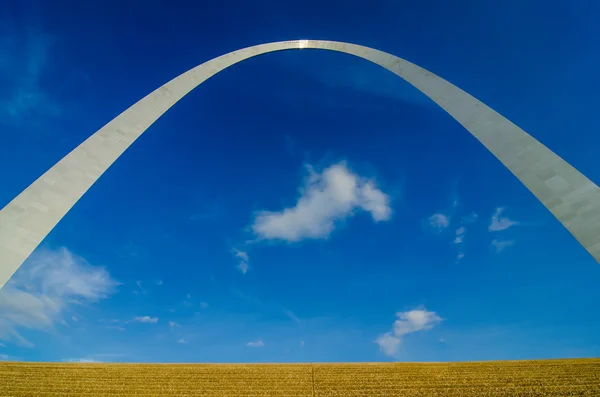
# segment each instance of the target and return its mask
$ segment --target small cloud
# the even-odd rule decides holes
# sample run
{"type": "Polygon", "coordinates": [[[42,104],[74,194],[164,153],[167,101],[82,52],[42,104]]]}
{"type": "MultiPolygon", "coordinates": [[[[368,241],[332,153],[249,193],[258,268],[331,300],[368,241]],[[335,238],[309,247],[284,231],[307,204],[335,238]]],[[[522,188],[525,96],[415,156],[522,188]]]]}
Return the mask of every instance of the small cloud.
{"type": "Polygon", "coordinates": [[[249,268],[249,266],[245,261],[244,263],[243,261],[239,263],[238,268],[242,273],[242,274],[246,274],[249,268]]]}
{"type": "Polygon", "coordinates": [[[502,214],[505,209],[504,207],[498,207],[495,211],[491,218],[491,222],[488,229],[492,232],[505,230],[520,223],[518,221],[512,220],[507,217],[503,217],[502,214]]]}
{"type": "Polygon", "coordinates": [[[232,252],[236,258],[237,257],[244,261],[248,262],[249,260],[248,253],[234,248],[232,251],[232,252]]]}
{"type": "Polygon", "coordinates": [[[305,345],[305,342],[304,341],[300,341],[300,346],[302,349],[305,345]]]}
{"type": "Polygon", "coordinates": [[[146,290],[142,287],[142,281],[138,280],[137,282],[136,280],[136,285],[138,289],[134,290],[132,293],[137,295],[139,294],[144,295],[146,294],[146,290]]]}
{"type": "Polygon", "coordinates": [[[258,347],[262,347],[265,345],[262,339],[258,339],[260,340],[248,342],[246,345],[249,347],[258,348],[258,347]]]}
{"type": "Polygon", "coordinates": [[[181,326],[177,323],[173,321],[169,321],[168,323],[170,327],[179,327],[181,326]]]}
{"type": "Polygon", "coordinates": [[[177,343],[180,344],[187,344],[188,342],[188,341],[182,338],[182,339],[177,340],[177,343]]]}
{"type": "Polygon", "coordinates": [[[378,344],[382,352],[387,355],[392,356],[396,354],[404,336],[411,333],[422,331],[426,331],[431,329],[442,321],[442,318],[438,316],[435,312],[428,311],[424,309],[416,309],[409,311],[396,313],[397,319],[394,323],[392,331],[380,335],[374,342],[378,344]]]}
{"type": "Polygon", "coordinates": [[[161,286],[163,285],[163,280],[158,280],[156,283],[156,285],[161,286]]]}
{"type": "Polygon", "coordinates": [[[464,238],[466,231],[466,229],[463,225],[456,230],[455,235],[454,243],[456,244],[460,244],[464,242],[464,238]]]}
{"type": "Polygon", "coordinates": [[[450,216],[442,213],[436,213],[427,218],[425,225],[428,229],[436,233],[440,233],[446,229],[450,226],[450,216]]]}
{"type": "Polygon", "coordinates": [[[456,256],[456,261],[454,262],[458,264],[464,257],[465,255],[465,253],[461,251],[462,252],[458,252],[456,256]]]}
{"type": "Polygon", "coordinates": [[[249,268],[249,258],[248,253],[235,248],[232,251],[232,253],[239,261],[237,268],[244,274],[246,274],[249,268]]]}
{"type": "Polygon", "coordinates": [[[72,321],[77,322],[78,320],[79,319],[75,316],[73,316],[71,317],[72,321]]]}
{"type": "Polygon", "coordinates": [[[132,321],[143,323],[149,323],[156,324],[159,320],[160,319],[156,317],[144,316],[136,316],[138,317],[134,317],[132,321]]]}
{"type": "Polygon", "coordinates": [[[200,302],[199,306],[203,309],[209,308],[208,307],[209,305],[205,302],[200,302]]]}
{"type": "Polygon", "coordinates": [[[290,242],[296,242],[306,239],[323,239],[328,237],[335,228],[337,223],[353,216],[359,211],[368,212],[375,222],[386,221],[390,219],[392,214],[389,197],[375,186],[375,181],[360,176],[350,170],[344,162],[340,162],[325,169],[320,173],[314,171],[311,166],[307,166],[309,174],[300,189],[300,195],[294,206],[277,211],[257,211],[251,229],[258,238],[266,240],[280,240],[290,242]]]}
{"type": "Polygon", "coordinates": [[[105,328],[110,329],[121,331],[124,331],[125,329],[124,327],[115,325],[107,325],[109,326],[105,326],[105,328]]]}
{"type": "Polygon", "coordinates": [[[445,343],[446,342],[444,338],[440,338],[439,342],[441,343],[445,343]]]}
{"type": "Polygon", "coordinates": [[[475,212],[471,212],[469,215],[465,216],[464,215],[461,219],[464,225],[465,224],[470,224],[476,222],[478,218],[478,214],[475,212]]]}
{"type": "Polygon", "coordinates": [[[75,363],[100,363],[103,361],[99,361],[95,359],[87,358],[69,358],[61,360],[64,362],[75,363]]]}
{"type": "Polygon", "coordinates": [[[0,342],[0,347],[5,347],[5,344],[1,343],[0,342]]]}
{"type": "Polygon", "coordinates": [[[284,310],[284,314],[295,322],[299,324],[301,323],[301,320],[290,310],[284,310]]]}
{"type": "Polygon", "coordinates": [[[515,244],[515,240],[505,240],[503,241],[495,239],[491,242],[492,249],[499,253],[508,247],[509,247],[515,244]]]}

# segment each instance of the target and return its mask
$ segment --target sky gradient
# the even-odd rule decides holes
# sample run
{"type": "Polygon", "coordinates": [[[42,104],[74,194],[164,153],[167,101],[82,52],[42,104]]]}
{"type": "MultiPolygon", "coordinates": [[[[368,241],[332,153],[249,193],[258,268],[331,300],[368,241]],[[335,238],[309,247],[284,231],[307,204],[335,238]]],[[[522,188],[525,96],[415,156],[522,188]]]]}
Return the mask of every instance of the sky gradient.
{"type": "MultiPolygon", "coordinates": [[[[0,359],[56,361],[181,362],[445,361],[600,356],[598,311],[600,267],[546,209],[488,151],[424,95],[388,71],[348,55],[314,50],[271,53],[239,63],[209,79],[160,118],[98,181],[0,292],[0,359]]],[[[600,184],[598,90],[600,86],[600,6],[594,2],[503,1],[501,7],[476,1],[440,2],[303,2],[301,9],[276,2],[240,2],[206,8],[176,1],[119,2],[7,1],[0,8],[0,208],[77,145],[144,95],[185,71],[216,56],[251,45],[274,41],[310,38],[345,41],[374,47],[414,62],[464,89],[524,129],[593,180],[600,184]]]]}

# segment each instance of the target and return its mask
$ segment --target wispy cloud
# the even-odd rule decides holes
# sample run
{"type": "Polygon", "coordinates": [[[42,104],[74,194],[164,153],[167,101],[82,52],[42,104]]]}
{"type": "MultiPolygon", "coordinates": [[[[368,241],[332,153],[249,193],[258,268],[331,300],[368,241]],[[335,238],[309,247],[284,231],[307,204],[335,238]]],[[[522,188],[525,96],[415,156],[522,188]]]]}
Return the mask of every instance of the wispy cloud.
{"type": "Polygon", "coordinates": [[[139,280],[136,282],[137,289],[133,290],[132,292],[135,294],[140,294],[144,295],[148,292],[142,287],[143,282],[139,280]]]}
{"type": "Polygon", "coordinates": [[[426,228],[434,232],[439,233],[443,231],[449,227],[451,219],[450,216],[442,213],[435,213],[428,217],[425,223],[426,228]]]}
{"type": "Polygon", "coordinates": [[[261,239],[270,240],[281,240],[289,242],[295,242],[305,239],[318,239],[327,238],[335,228],[337,222],[350,217],[359,211],[368,212],[375,222],[390,220],[392,213],[389,196],[377,188],[374,180],[362,177],[351,171],[345,162],[341,162],[324,169],[320,174],[311,167],[307,166],[309,174],[300,189],[300,196],[294,206],[278,211],[258,211],[251,227],[255,235],[261,239]]]}
{"type": "Polygon", "coordinates": [[[149,323],[154,324],[158,323],[159,319],[158,317],[142,316],[139,316],[135,317],[130,321],[144,323],[149,323]]]}
{"type": "Polygon", "coordinates": [[[249,268],[249,257],[247,252],[239,250],[240,249],[234,248],[233,247],[232,252],[234,256],[238,261],[238,263],[237,268],[244,274],[246,274],[249,268]]]}
{"type": "Polygon", "coordinates": [[[90,358],[67,358],[62,360],[63,362],[76,363],[102,363],[102,361],[90,358]]]}
{"type": "Polygon", "coordinates": [[[491,241],[491,246],[494,251],[498,253],[511,246],[515,244],[515,240],[501,240],[495,239],[491,241]]]}
{"type": "Polygon", "coordinates": [[[295,322],[299,324],[301,323],[301,320],[290,310],[285,309],[284,312],[284,314],[295,322]]]}
{"type": "Polygon", "coordinates": [[[466,227],[462,226],[458,228],[457,228],[455,232],[455,238],[453,242],[456,244],[460,244],[464,242],[464,239],[466,231],[466,227]]]}
{"type": "Polygon", "coordinates": [[[180,327],[180,325],[174,321],[169,321],[168,323],[170,327],[180,327]]]}
{"type": "MultiPolygon", "coordinates": [[[[42,31],[31,28],[20,30],[7,30],[5,34],[0,33],[0,76],[8,76],[6,81],[0,77],[0,83],[6,83],[0,93],[0,123],[15,125],[20,125],[33,115],[40,116],[55,116],[61,114],[61,108],[56,100],[49,95],[43,88],[42,81],[50,61],[51,50],[56,40],[50,35],[42,31]]],[[[10,25],[9,21],[2,19],[0,24],[10,25]]]]}
{"type": "Polygon", "coordinates": [[[125,331],[125,328],[121,326],[115,325],[108,325],[104,328],[111,329],[119,331],[125,331]]]}
{"type": "Polygon", "coordinates": [[[466,230],[467,230],[465,226],[461,226],[457,228],[455,232],[455,236],[453,242],[458,248],[458,252],[457,253],[455,262],[458,264],[464,257],[465,255],[464,249],[466,230]]]}
{"type": "Polygon", "coordinates": [[[461,220],[463,224],[469,224],[473,223],[477,221],[479,217],[477,213],[475,212],[471,212],[470,214],[461,217],[461,220]]]}
{"type": "Polygon", "coordinates": [[[403,337],[408,334],[417,332],[430,330],[441,322],[442,318],[438,316],[435,312],[428,311],[425,309],[417,309],[409,311],[396,313],[398,319],[394,323],[392,331],[380,335],[374,342],[378,344],[382,352],[387,355],[392,356],[397,353],[403,337]]]}
{"type": "Polygon", "coordinates": [[[181,344],[187,344],[188,342],[188,341],[182,338],[176,341],[178,342],[176,343],[181,344]]]}
{"type": "MultiPolygon", "coordinates": [[[[455,245],[457,250],[455,260],[457,264],[465,257],[465,241],[467,230],[467,226],[476,222],[478,218],[478,214],[475,212],[471,212],[466,215],[460,215],[459,206],[459,200],[458,195],[454,195],[453,201],[450,209],[446,211],[440,211],[433,214],[423,221],[425,230],[435,233],[440,234],[440,235],[452,226],[458,224],[454,230],[454,234],[452,238],[452,244],[455,245]]],[[[387,342],[392,342],[392,339],[387,342]]]]}
{"type": "Polygon", "coordinates": [[[119,283],[113,280],[105,268],[91,265],[82,258],[70,252],[65,248],[57,250],[40,249],[34,252],[28,261],[20,268],[7,285],[0,290],[0,339],[12,341],[24,346],[33,347],[32,343],[25,339],[17,330],[21,328],[51,331],[56,323],[64,322],[63,313],[70,305],[93,303],[106,298],[115,291],[119,283]]]}
{"type": "Polygon", "coordinates": [[[200,302],[199,304],[200,308],[205,309],[209,307],[208,303],[204,302],[200,302]]]}
{"type": "Polygon", "coordinates": [[[502,215],[505,209],[504,207],[498,207],[495,211],[491,218],[490,224],[488,229],[492,232],[505,230],[511,227],[519,224],[519,222],[515,220],[511,220],[511,219],[502,215]]]}
{"type": "Polygon", "coordinates": [[[257,348],[260,347],[264,347],[265,344],[264,343],[262,339],[260,339],[256,341],[251,341],[246,344],[249,347],[257,348]]]}

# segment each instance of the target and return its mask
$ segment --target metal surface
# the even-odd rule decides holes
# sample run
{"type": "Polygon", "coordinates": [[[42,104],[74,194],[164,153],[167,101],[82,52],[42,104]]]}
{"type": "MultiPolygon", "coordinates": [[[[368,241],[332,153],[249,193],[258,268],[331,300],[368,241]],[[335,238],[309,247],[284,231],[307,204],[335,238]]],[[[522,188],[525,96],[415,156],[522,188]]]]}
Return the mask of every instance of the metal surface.
{"type": "Polygon", "coordinates": [[[461,124],[507,167],[555,216],[596,260],[600,263],[600,188],[542,144],[508,120],[466,92],[421,67],[387,53],[366,47],[346,43],[315,40],[297,40],[259,45],[232,52],[206,62],[182,74],[149,94],[104,126],[51,168],[0,211],[0,286],[1,288],[62,218],[119,156],[160,116],[189,92],[208,78],[231,65],[254,56],[279,50],[312,48],[336,51],[358,56],[384,67],[407,81],[428,96],[461,124]]]}

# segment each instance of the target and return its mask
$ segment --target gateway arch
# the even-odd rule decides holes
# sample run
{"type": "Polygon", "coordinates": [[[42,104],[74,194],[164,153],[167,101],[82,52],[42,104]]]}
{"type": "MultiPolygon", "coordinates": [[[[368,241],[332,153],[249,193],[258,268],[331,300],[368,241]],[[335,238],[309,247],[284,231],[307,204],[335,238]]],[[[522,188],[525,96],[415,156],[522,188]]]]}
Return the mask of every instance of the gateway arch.
{"type": "Polygon", "coordinates": [[[249,58],[274,51],[307,48],[328,50],[346,53],[368,60],[385,68],[407,81],[430,98],[454,118],[519,179],[569,231],[596,261],[600,263],[600,188],[576,169],[520,128],[466,92],[434,74],[408,61],[375,49],[348,43],[317,40],[297,40],[264,44],[241,49],[210,60],[180,75],[147,95],[96,132],[47,171],[0,211],[0,289],[4,285],[61,219],[98,179],[148,127],[189,92],[211,76],[232,65],[249,58]]]}

